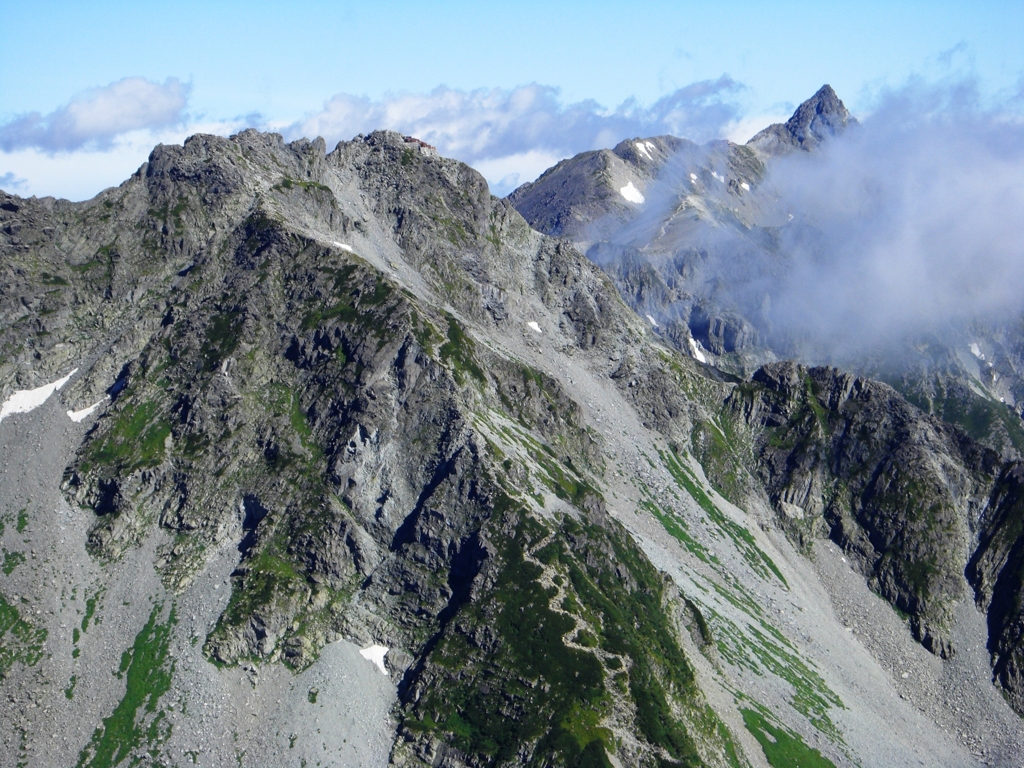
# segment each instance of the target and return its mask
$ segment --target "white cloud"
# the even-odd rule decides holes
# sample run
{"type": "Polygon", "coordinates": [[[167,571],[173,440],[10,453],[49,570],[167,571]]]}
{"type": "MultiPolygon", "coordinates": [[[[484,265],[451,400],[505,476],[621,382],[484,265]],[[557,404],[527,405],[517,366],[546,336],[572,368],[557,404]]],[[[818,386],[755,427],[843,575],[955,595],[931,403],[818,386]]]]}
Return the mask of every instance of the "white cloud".
{"type": "Polygon", "coordinates": [[[646,108],[632,98],[609,110],[592,100],[563,104],[557,88],[535,84],[509,89],[459,90],[441,87],[427,94],[398,94],[375,100],[341,93],[331,98],[322,110],[294,124],[284,131],[290,138],[323,136],[330,144],[381,128],[407,133],[437,146],[440,152],[476,166],[500,190],[533,179],[553,162],[581,151],[611,146],[628,137],[671,134],[701,141],[720,137],[724,128],[736,120],[739,109],[730,98],[743,87],[725,75],[717,80],[699,82],[674,91],[646,108]]]}
{"type": "Polygon", "coordinates": [[[474,167],[489,180],[496,180],[490,183],[492,194],[504,196],[522,184],[535,179],[546,170],[563,158],[559,154],[541,150],[532,150],[502,157],[485,159],[475,162],[474,167]]]}
{"type": "Polygon", "coordinates": [[[506,194],[519,185],[532,180],[557,161],[581,151],[613,146],[625,138],[671,134],[701,141],[717,138],[738,119],[738,107],[732,99],[743,87],[725,76],[713,81],[702,81],[677,90],[646,107],[631,99],[610,110],[592,100],[564,104],[556,87],[533,84],[510,89],[459,90],[441,87],[424,94],[396,94],[377,100],[343,94],[332,97],[320,111],[296,122],[263,123],[257,114],[210,124],[186,123],[185,108],[189,88],[173,77],[162,84],[131,77],[85,93],[48,115],[28,114],[0,127],[0,181],[19,194],[54,195],[83,200],[127,178],[147,157],[155,142],[178,143],[195,132],[227,134],[251,125],[282,132],[288,139],[322,136],[331,143],[382,128],[408,133],[437,146],[440,153],[468,162],[484,174],[496,194],[506,194]]]}
{"type": "Polygon", "coordinates": [[[117,137],[141,129],[162,129],[181,123],[190,87],[173,77],[160,84],[138,77],[128,77],[103,87],[92,89],[71,100],[68,104],[46,115],[35,112],[19,117],[0,127],[0,149],[8,153],[24,149],[35,149],[50,153],[78,150],[86,147],[104,149],[113,147],[117,137]]]}
{"type": "Polygon", "coordinates": [[[10,192],[17,192],[24,189],[26,184],[26,180],[16,175],[12,172],[6,172],[0,176],[0,189],[10,192]]]}
{"type": "Polygon", "coordinates": [[[248,126],[247,120],[241,119],[237,121],[198,123],[162,131],[138,130],[118,135],[107,148],[84,148],[73,152],[53,153],[36,148],[27,148],[9,152],[0,151],[0,168],[11,169],[0,178],[0,187],[22,196],[55,196],[75,200],[89,199],[105,188],[121,184],[145,162],[156,144],[180,144],[189,136],[196,133],[228,135],[248,126]],[[5,180],[9,175],[16,184],[9,187],[5,180]]]}
{"type": "MultiPolygon", "coordinates": [[[[693,274],[690,286],[713,286],[714,298],[757,324],[777,350],[840,363],[846,353],[898,349],[896,342],[959,327],[974,320],[1001,321],[1024,312],[1024,118],[1013,102],[982,106],[973,80],[959,80],[933,85],[914,80],[901,89],[883,93],[858,127],[828,141],[813,152],[799,152],[774,160],[761,187],[765,221],[773,223],[771,239],[758,240],[724,226],[701,231],[701,258],[686,261],[693,274]]],[[[659,192],[646,192],[652,220],[660,221],[665,203],[673,204],[690,188],[689,179],[670,179],[659,192]]],[[[626,229],[621,238],[631,244],[632,230],[626,229]]]]}
{"type": "Polygon", "coordinates": [[[744,144],[760,131],[769,126],[776,123],[784,123],[792,116],[792,111],[787,114],[763,114],[752,116],[743,116],[732,122],[723,129],[723,138],[738,144],[744,144]]]}
{"type": "Polygon", "coordinates": [[[886,95],[858,131],[849,131],[810,156],[799,152],[779,163],[772,176],[776,190],[806,226],[788,227],[782,233],[790,268],[771,299],[776,323],[819,335],[829,343],[851,335],[870,340],[934,329],[949,321],[1010,316],[1024,308],[1024,219],[1019,215],[1024,206],[1024,121],[1008,111],[984,109],[976,102],[973,81],[966,80],[935,87],[916,82],[886,95]]]}

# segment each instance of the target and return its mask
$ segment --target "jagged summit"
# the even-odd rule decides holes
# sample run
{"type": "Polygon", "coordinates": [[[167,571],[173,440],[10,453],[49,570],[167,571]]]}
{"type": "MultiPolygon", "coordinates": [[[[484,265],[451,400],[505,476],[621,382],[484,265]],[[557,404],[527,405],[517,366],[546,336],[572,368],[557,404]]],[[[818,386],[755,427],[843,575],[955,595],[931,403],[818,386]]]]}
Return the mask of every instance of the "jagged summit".
{"type": "Polygon", "coordinates": [[[768,154],[786,154],[797,149],[812,150],[828,137],[842,133],[848,125],[857,123],[830,85],[824,84],[812,97],[801,104],[785,124],[774,124],[762,130],[746,143],[768,154]]]}

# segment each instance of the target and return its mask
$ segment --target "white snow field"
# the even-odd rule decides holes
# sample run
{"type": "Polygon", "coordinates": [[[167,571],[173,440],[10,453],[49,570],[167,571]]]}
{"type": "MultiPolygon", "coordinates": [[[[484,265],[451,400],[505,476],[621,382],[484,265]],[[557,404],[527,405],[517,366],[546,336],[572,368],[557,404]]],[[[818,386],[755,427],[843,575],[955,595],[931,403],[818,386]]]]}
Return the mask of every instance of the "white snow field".
{"type": "Polygon", "coordinates": [[[619,190],[623,198],[630,202],[638,204],[643,204],[645,200],[644,196],[637,190],[632,181],[619,190]]]}
{"type": "Polygon", "coordinates": [[[20,390],[15,392],[5,401],[0,409],[0,421],[12,414],[30,412],[44,403],[53,393],[61,388],[79,369],[75,368],[66,376],[56,381],[31,390],[20,390]]]}

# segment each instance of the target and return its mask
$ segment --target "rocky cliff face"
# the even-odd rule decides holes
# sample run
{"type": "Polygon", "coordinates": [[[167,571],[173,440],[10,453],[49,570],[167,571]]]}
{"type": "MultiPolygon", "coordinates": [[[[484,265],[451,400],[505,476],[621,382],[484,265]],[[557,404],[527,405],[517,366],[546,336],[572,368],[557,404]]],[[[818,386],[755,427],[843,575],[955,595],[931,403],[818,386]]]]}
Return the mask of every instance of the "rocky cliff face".
{"type": "Polygon", "coordinates": [[[806,548],[816,536],[827,535],[851,557],[875,591],[906,615],[914,636],[933,653],[948,659],[957,651],[951,641],[955,606],[971,594],[988,616],[988,643],[995,675],[1020,713],[1021,576],[1022,516],[1019,491],[1020,467],[955,427],[919,410],[886,385],[829,368],[806,368],[788,361],[759,368],[749,383],[737,385],[724,403],[724,414],[736,435],[750,435],[733,443],[739,450],[703,450],[703,461],[713,480],[737,496],[764,488],[789,536],[806,548]],[[737,483],[736,461],[753,467],[757,482],[737,483]]]}
{"type": "Polygon", "coordinates": [[[986,611],[988,619],[989,645],[995,677],[1006,691],[1016,712],[1024,714],[1024,612],[1024,510],[1022,506],[1021,484],[1024,472],[1019,462],[1013,462],[1002,469],[988,507],[981,521],[978,545],[968,565],[967,575],[975,591],[978,605],[986,611]]]}
{"type": "MultiPolygon", "coordinates": [[[[61,437],[44,470],[4,484],[0,531],[5,551],[32,545],[30,563],[5,554],[0,656],[10,708],[3,716],[6,754],[37,764],[205,764],[357,760],[351,741],[381,743],[373,761],[407,765],[762,765],[788,759],[829,764],[886,764],[919,741],[916,709],[893,704],[887,733],[878,715],[893,690],[849,681],[875,663],[838,622],[806,553],[825,532],[852,557],[875,590],[908,614],[915,635],[940,656],[952,654],[951,615],[966,594],[965,566],[988,617],[999,680],[1019,702],[1019,574],[1016,470],[998,454],[902,400],[889,387],[833,371],[780,364],[741,380],[680,354],[620,299],[612,280],[573,245],[532,230],[510,202],[493,198],[478,173],[388,132],[359,137],[335,148],[248,131],[230,139],[196,135],[180,147],[159,147],[134,177],[86,202],[0,199],[4,285],[0,292],[0,380],[5,394],[46,384],[79,369],[59,393],[81,428],[58,412],[17,414],[0,427],[3,446],[36,428],[61,437]],[[366,702],[364,709],[391,713],[361,730],[336,714],[331,745],[316,719],[351,694],[357,667],[336,668],[347,642],[382,656],[390,697],[366,702]],[[69,735],[50,739],[51,715],[69,735]]],[[[632,214],[621,186],[637,190],[691,146],[665,138],[589,157],[622,185],[594,209],[632,214]]],[[[721,184],[719,214],[749,191],[718,180],[721,161],[755,179],[760,161],[751,149],[715,146],[694,184],[721,184]]],[[[699,305],[709,356],[755,344],[742,318],[699,305]]],[[[566,200],[589,200],[578,166],[557,170],[566,200]]],[[[964,746],[936,730],[928,743],[955,764],[964,760],[964,746]]],[[[645,295],[683,289],[637,267],[645,295]]],[[[1000,749],[1011,755],[1017,732],[1004,727],[1000,749]]],[[[692,351],[687,325],[673,343],[692,351]]]]}
{"type": "Polygon", "coordinates": [[[768,155],[783,155],[798,150],[811,151],[830,138],[840,134],[849,127],[859,125],[832,88],[826,84],[809,99],[801,104],[790,119],[784,124],[774,124],[762,130],[749,140],[747,144],[768,155]]]}
{"type": "Polygon", "coordinates": [[[914,634],[932,651],[945,657],[954,652],[947,641],[954,605],[965,597],[963,575],[978,525],[999,468],[999,457],[951,426],[921,413],[887,386],[827,368],[805,369],[790,362],[765,366],[731,395],[729,405],[745,423],[757,429],[754,447],[764,485],[791,530],[802,539],[824,531],[858,561],[876,591],[911,617],[914,634]]]}
{"type": "Polygon", "coordinates": [[[541,319],[568,354],[600,356],[643,344],[643,330],[603,275],[569,246],[538,235],[467,166],[424,154],[395,134],[372,134],[325,155],[322,142],[282,144],[279,138],[247,132],[231,140],[195,136],[182,147],[160,147],[134,178],[86,205],[8,200],[9,242],[5,375],[16,379],[25,359],[48,360],[35,375],[49,376],[70,359],[90,358],[90,371],[73,385],[75,400],[109,399],[64,475],[67,498],[95,514],[87,545],[100,562],[117,562],[160,530],[166,532],[154,563],[171,591],[187,591],[225,540],[236,540],[240,559],[231,577],[231,597],[202,646],[212,660],[226,665],[256,660],[305,670],[326,644],[341,636],[371,639],[408,652],[391,662],[400,678],[398,739],[392,758],[401,764],[608,764],[609,754],[630,762],[725,764],[734,743],[704,702],[672,620],[673,593],[606,509],[598,479],[606,459],[578,404],[558,380],[526,364],[497,339],[536,336],[523,315],[541,319]],[[26,346],[15,347],[28,328],[38,329],[26,346]]]}

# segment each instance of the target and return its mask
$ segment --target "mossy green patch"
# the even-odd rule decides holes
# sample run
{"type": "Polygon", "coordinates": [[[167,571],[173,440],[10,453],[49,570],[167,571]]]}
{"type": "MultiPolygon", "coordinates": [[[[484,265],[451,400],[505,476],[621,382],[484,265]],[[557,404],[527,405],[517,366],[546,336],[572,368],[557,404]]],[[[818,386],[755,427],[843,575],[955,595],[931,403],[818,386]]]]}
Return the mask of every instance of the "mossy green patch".
{"type": "Polygon", "coordinates": [[[68,281],[57,275],[53,275],[44,271],[40,275],[42,284],[51,285],[64,286],[68,285],[68,281]]]}
{"type": "Polygon", "coordinates": [[[129,398],[125,405],[117,415],[113,424],[103,435],[86,449],[83,464],[118,468],[129,472],[136,469],[157,466],[164,460],[165,442],[171,431],[170,425],[162,416],[160,406],[154,402],[144,402],[137,405],[129,398]]]}
{"type": "Polygon", "coordinates": [[[130,651],[130,661],[125,672],[126,688],[124,696],[114,710],[94,732],[89,744],[80,753],[77,768],[111,768],[131,758],[134,766],[140,757],[138,750],[143,747],[152,748],[166,740],[170,734],[170,726],[158,708],[160,699],[170,688],[175,666],[169,652],[171,632],[176,620],[173,605],[166,618],[162,622],[163,606],[155,605],[146,624],[137,635],[130,651]]]}
{"type": "Polygon", "coordinates": [[[0,679],[5,678],[14,663],[21,663],[27,666],[34,666],[42,657],[44,644],[47,637],[46,629],[37,627],[22,618],[17,608],[0,595],[0,679]]]}
{"type": "Polygon", "coordinates": [[[100,599],[104,590],[101,589],[92,595],[86,598],[85,603],[85,609],[81,623],[81,628],[82,632],[86,632],[95,615],[99,599],[100,599]]]}
{"type": "Polygon", "coordinates": [[[677,484],[691,496],[707,514],[710,520],[731,539],[749,565],[759,574],[766,579],[773,575],[788,589],[788,584],[773,560],[759,547],[749,530],[732,520],[722,513],[699,484],[697,479],[671,451],[666,452],[658,450],[662,460],[677,484]]]}
{"type": "Polygon", "coordinates": [[[465,333],[460,323],[453,317],[449,315],[448,320],[447,341],[439,348],[439,355],[442,361],[451,365],[457,381],[462,384],[466,373],[481,383],[485,382],[486,376],[474,357],[474,343],[465,333]]]}
{"type": "Polygon", "coordinates": [[[708,477],[722,496],[737,504],[742,500],[747,484],[747,479],[738,447],[742,442],[734,433],[734,426],[729,413],[724,413],[712,423],[701,422],[696,425],[691,436],[692,450],[708,477]]]}
{"type": "Polygon", "coordinates": [[[24,563],[26,559],[24,553],[17,551],[8,551],[4,550],[3,555],[3,559],[2,570],[4,574],[9,576],[18,566],[24,563]]]}
{"type": "Polygon", "coordinates": [[[301,189],[307,191],[316,191],[328,193],[333,196],[331,188],[319,182],[304,180],[298,180],[286,177],[274,187],[277,189],[290,190],[294,188],[301,189]]]}
{"type": "Polygon", "coordinates": [[[686,521],[680,517],[667,512],[663,511],[659,505],[649,499],[641,502],[640,506],[658,519],[667,532],[679,541],[693,554],[706,563],[719,563],[718,558],[710,554],[704,546],[690,535],[686,521]]]}
{"type": "Polygon", "coordinates": [[[200,350],[203,367],[208,372],[214,371],[220,366],[222,361],[231,355],[237,348],[241,340],[241,334],[244,323],[244,316],[240,311],[233,310],[219,313],[211,317],[205,329],[204,340],[200,350]]]}
{"type": "Polygon", "coordinates": [[[761,746],[770,765],[774,768],[835,768],[834,764],[826,758],[817,750],[806,745],[798,735],[786,729],[772,725],[762,714],[751,709],[745,708],[741,710],[745,725],[761,746]]]}
{"type": "Polygon", "coordinates": [[[725,586],[710,581],[711,586],[737,608],[751,617],[751,621],[741,627],[704,604],[701,609],[708,617],[708,623],[714,627],[714,636],[720,655],[731,665],[745,669],[759,675],[770,673],[789,683],[793,689],[791,706],[837,745],[843,744],[842,735],[828,713],[834,708],[845,708],[839,696],[829,688],[812,663],[804,660],[790,640],[766,620],[760,606],[736,584],[725,586]]]}

